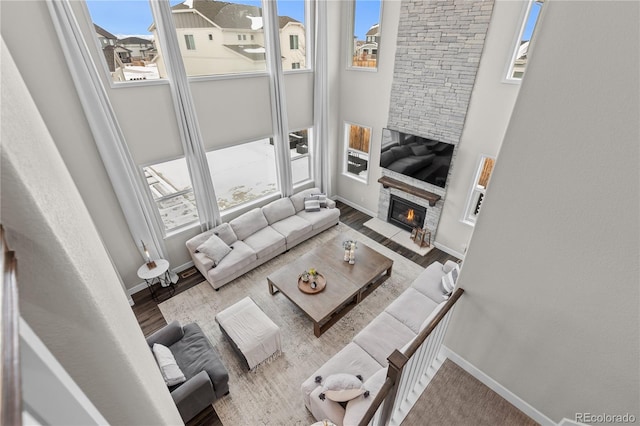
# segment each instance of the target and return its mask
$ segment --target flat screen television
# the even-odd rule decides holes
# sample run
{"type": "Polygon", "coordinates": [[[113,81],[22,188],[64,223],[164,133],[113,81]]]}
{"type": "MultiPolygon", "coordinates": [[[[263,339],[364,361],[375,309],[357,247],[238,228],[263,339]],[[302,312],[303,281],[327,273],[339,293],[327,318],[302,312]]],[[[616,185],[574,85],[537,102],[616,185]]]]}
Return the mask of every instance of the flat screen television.
{"type": "Polygon", "coordinates": [[[380,166],[389,170],[444,188],[446,183],[454,148],[453,144],[443,142],[386,128],[384,128],[382,134],[380,166]]]}

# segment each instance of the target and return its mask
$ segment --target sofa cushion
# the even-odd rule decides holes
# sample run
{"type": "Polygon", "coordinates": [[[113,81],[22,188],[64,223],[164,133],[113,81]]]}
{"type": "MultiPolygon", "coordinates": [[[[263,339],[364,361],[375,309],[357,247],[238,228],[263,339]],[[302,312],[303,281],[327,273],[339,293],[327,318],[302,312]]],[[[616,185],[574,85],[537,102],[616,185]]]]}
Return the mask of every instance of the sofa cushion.
{"type": "Polygon", "coordinates": [[[363,395],[351,400],[347,404],[343,420],[343,425],[358,425],[383,385],[386,379],[387,373],[387,369],[385,368],[380,370],[364,382],[364,386],[369,393],[368,398],[363,395]]]}
{"type": "Polygon", "coordinates": [[[284,236],[288,245],[296,242],[307,234],[312,231],[312,224],[306,220],[305,220],[295,215],[272,224],[271,227],[284,236]]]}
{"type": "Polygon", "coordinates": [[[431,312],[424,320],[419,329],[419,331],[421,331],[426,328],[444,306],[447,302],[446,300],[436,306],[431,312]]]}
{"type": "Polygon", "coordinates": [[[441,283],[441,279],[444,274],[442,268],[442,264],[436,261],[429,265],[414,281],[411,286],[437,303],[441,303],[445,295],[444,290],[441,283]]]}
{"type": "Polygon", "coordinates": [[[386,313],[392,316],[409,328],[416,334],[420,331],[420,327],[423,322],[429,315],[437,305],[437,303],[413,288],[409,287],[385,309],[386,313]]]}
{"type": "Polygon", "coordinates": [[[249,236],[266,227],[268,223],[261,209],[259,208],[255,208],[234,219],[229,223],[235,234],[239,240],[244,240],[249,236]]]}
{"type": "Polygon", "coordinates": [[[292,203],[289,198],[281,198],[270,203],[263,207],[262,208],[263,213],[269,225],[273,224],[288,217],[292,216],[296,213],[292,203]]]}
{"type": "Polygon", "coordinates": [[[351,341],[335,355],[326,362],[307,379],[301,386],[305,405],[310,409],[310,395],[313,390],[321,386],[315,382],[315,376],[327,377],[330,375],[338,373],[346,373],[356,375],[361,375],[365,381],[383,367],[380,364],[359,346],[351,341]]]}
{"type": "Polygon", "coordinates": [[[238,238],[229,224],[230,223],[224,223],[212,229],[213,234],[217,236],[229,246],[239,239],[238,238]]]}
{"type": "MultiPolygon", "coordinates": [[[[310,393],[310,403],[308,408],[311,413],[316,419],[329,420],[332,425],[343,426],[342,420],[345,415],[345,407],[343,407],[344,403],[333,401],[328,398],[320,399],[319,396],[321,393],[322,387],[319,386],[310,393]]],[[[320,424],[324,424],[321,421],[320,424]]]]}
{"type": "Polygon", "coordinates": [[[238,271],[242,270],[248,266],[257,259],[256,252],[243,241],[237,241],[232,245],[233,249],[215,268],[210,269],[208,273],[212,280],[213,281],[222,280],[238,271]]]}
{"type": "Polygon", "coordinates": [[[244,239],[245,243],[254,250],[258,259],[268,256],[277,250],[284,251],[284,247],[286,243],[285,238],[282,234],[279,233],[271,227],[265,227],[252,234],[244,239]]]}
{"type": "Polygon", "coordinates": [[[219,355],[196,323],[183,325],[184,334],[183,338],[177,342],[173,344],[170,348],[177,362],[187,379],[190,379],[202,371],[206,371],[213,383],[228,381],[228,373],[221,361],[219,355]]]}
{"type": "Polygon", "coordinates": [[[211,259],[214,263],[214,268],[232,249],[227,244],[214,233],[208,240],[203,243],[197,248],[197,252],[202,253],[211,259]]]}
{"type": "Polygon", "coordinates": [[[301,212],[304,208],[304,199],[310,195],[320,193],[320,190],[317,188],[310,188],[312,189],[307,189],[297,193],[291,196],[290,199],[294,207],[296,212],[301,212]]]}
{"type": "Polygon", "coordinates": [[[163,378],[168,386],[173,386],[185,382],[187,379],[179,367],[170,349],[167,347],[158,343],[154,343],[152,349],[157,362],[160,368],[163,378]]]}
{"type": "Polygon", "coordinates": [[[323,229],[333,224],[337,224],[340,216],[339,209],[336,208],[328,209],[321,209],[318,211],[313,212],[299,211],[296,215],[301,218],[312,224],[312,230],[323,229]]]}
{"type": "Polygon", "coordinates": [[[370,323],[353,338],[353,342],[357,344],[379,363],[383,366],[389,365],[387,359],[395,349],[400,349],[416,335],[412,330],[384,311],[370,323]]]}

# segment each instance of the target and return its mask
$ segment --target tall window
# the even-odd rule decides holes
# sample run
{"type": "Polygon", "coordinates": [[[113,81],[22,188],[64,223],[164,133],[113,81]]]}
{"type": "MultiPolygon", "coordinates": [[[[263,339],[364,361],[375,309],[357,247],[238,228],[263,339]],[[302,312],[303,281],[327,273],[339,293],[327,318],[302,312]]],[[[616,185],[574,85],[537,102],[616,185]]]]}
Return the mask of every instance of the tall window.
{"type": "Polygon", "coordinates": [[[221,211],[247,203],[278,191],[274,145],[269,138],[207,152],[207,159],[216,193],[218,206],[221,211]]]}
{"type": "Polygon", "coordinates": [[[184,35],[186,47],[187,50],[195,50],[195,44],[193,35],[189,34],[186,34],[184,35]]]}
{"type": "Polygon", "coordinates": [[[311,129],[306,129],[289,133],[289,146],[291,158],[292,176],[292,180],[294,185],[302,183],[311,180],[311,157],[310,152],[312,151],[311,144],[312,143],[311,136],[312,136],[311,129]]]}
{"type": "Polygon", "coordinates": [[[198,213],[195,199],[185,158],[181,158],[143,167],[144,175],[152,197],[157,207],[159,219],[166,234],[198,222],[198,213]]]}
{"type": "Polygon", "coordinates": [[[308,68],[306,44],[307,34],[307,30],[304,0],[277,0],[277,6],[280,29],[280,40],[282,60],[282,67],[284,70],[291,69],[308,68]],[[300,64],[294,68],[294,63],[300,64]]]}
{"type": "Polygon", "coordinates": [[[349,67],[356,67],[373,69],[377,68],[377,64],[380,38],[380,28],[382,0],[354,0],[353,7],[352,32],[351,30],[352,38],[349,42],[349,67]]]}
{"type": "MultiPolygon", "coordinates": [[[[199,49],[190,49],[188,43],[180,46],[185,69],[188,76],[202,76],[266,71],[265,42],[263,24],[263,13],[260,1],[250,0],[243,1],[239,0],[226,2],[192,1],[193,8],[187,2],[171,5],[176,34],[179,40],[188,34],[193,36],[193,44],[198,45],[199,49]],[[208,37],[212,34],[212,40],[208,37]]],[[[154,35],[158,29],[152,24],[154,35]]]]}
{"type": "Polygon", "coordinates": [[[158,51],[156,44],[156,39],[148,29],[153,20],[148,2],[134,1],[125,1],[109,2],[101,0],[87,0],[86,4],[94,27],[94,33],[109,73],[114,82],[150,80],[155,80],[161,78],[159,69],[164,69],[161,58],[156,58],[158,51]]]}
{"type": "Polygon", "coordinates": [[[519,80],[523,77],[527,63],[529,49],[543,4],[543,0],[530,0],[525,18],[521,28],[510,65],[507,77],[508,79],[519,80]]]}
{"type": "Polygon", "coordinates": [[[480,211],[482,204],[490,179],[495,163],[495,158],[487,156],[482,156],[479,163],[471,188],[463,218],[463,222],[471,225],[475,225],[477,217],[480,211]]]}
{"type": "Polygon", "coordinates": [[[368,176],[369,150],[371,135],[371,128],[348,123],[345,123],[345,160],[343,169],[343,173],[349,176],[367,183],[368,176]]]}

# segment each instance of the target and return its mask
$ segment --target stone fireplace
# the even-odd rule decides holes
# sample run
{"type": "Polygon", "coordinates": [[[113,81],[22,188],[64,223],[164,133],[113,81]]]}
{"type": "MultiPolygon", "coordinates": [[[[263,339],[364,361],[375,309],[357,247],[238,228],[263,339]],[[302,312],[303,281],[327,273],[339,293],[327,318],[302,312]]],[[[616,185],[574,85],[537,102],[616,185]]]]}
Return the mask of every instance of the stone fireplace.
{"type": "MultiPolygon", "coordinates": [[[[435,238],[450,177],[456,166],[457,145],[460,140],[495,0],[442,0],[435,2],[426,2],[419,0],[403,0],[401,6],[393,80],[391,91],[389,115],[387,127],[402,132],[455,145],[446,184],[444,188],[382,168],[382,178],[401,182],[405,187],[380,184],[378,219],[387,221],[392,197],[397,197],[426,208],[425,217],[422,226],[433,232],[435,238]]],[[[408,229],[397,222],[393,224],[408,229]]]]}

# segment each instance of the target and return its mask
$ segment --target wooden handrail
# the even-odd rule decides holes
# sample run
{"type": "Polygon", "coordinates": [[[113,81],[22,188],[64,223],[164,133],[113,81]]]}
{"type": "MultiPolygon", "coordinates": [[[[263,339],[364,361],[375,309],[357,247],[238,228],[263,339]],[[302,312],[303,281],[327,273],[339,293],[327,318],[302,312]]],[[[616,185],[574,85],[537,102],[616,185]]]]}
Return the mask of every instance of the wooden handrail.
{"type": "Polygon", "coordinates": [[[365,426],[370,423],[381,404],[385,403],[383,409],[382,418],[387,422],[391,415],[390,411],[395,401],[395,392],[397,392],[398,383],[400,378],[402,369],[407,362],[424,342],[452,308],[465,291],[461,288],[458,288],[447,301],[429,324],[420,332],[409,346],[404,353],[396,349],[388,358],[389,364],[386,380],[363,417],[359,422],[359,426],[365,426]],[[386,399],[393,393],[393,397],[390,401],[386,399]]]}
{"type": "Polygon", "coordinates": [[[2,336],[0,342],[2,354],[2,360],[0,366],[1,389],[0,425],[22,425],[22,406],[19,355],[19,316],[16,277],[16,261],[14,252],[8,250],[3,229],[0,224],[0,244],[2,248],[2,267],[0,299],[2,312],[1,319],[2,336]]]}

